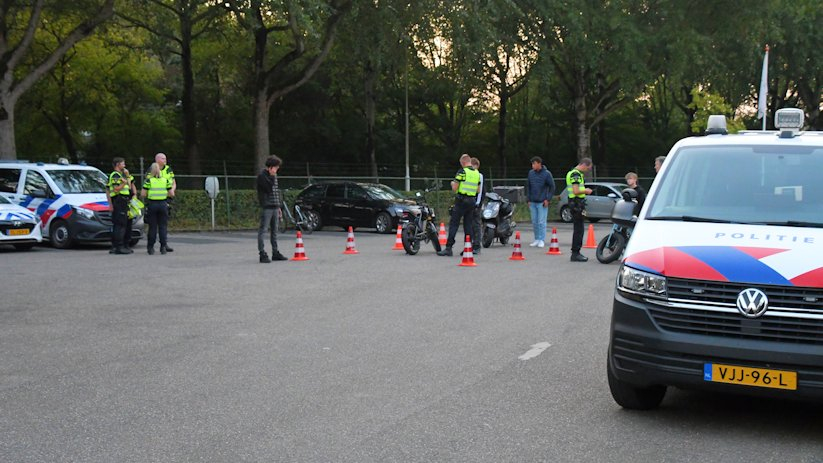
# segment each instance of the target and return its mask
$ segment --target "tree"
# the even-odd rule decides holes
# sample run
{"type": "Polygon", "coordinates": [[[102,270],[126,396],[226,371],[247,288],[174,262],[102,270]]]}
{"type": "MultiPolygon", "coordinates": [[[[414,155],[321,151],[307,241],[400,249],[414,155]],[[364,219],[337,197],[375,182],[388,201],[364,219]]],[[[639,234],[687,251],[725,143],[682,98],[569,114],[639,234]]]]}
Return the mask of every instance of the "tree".
{"type": "Polygon", "coordinates": [[[183,82],[181,96],[181,103],[183,126],[183,147],[190,173],[196,175],[202,173],[197,130],[197,115],[194,101],[195,83],[193,67],[192,43],[205,33],[210,32],[213,21],[223,9],[210,0],[141,0],[133,4],[133,12],[119,12],[118,15],[127,21],[150,32],[158,37],[171,53],[179,56],[183,82]]]}
{"type": "Polygon", "coordinates": [[[312,77],[328,55],[334,42],[340,22],[352,6],[352,0],[247,0],[228,0],[223,4],[234,15],[240,26],[253,36],[254,44],[253,71],[253,107],[255,135],[255,157],[258,166],[262,167],[270,154],[269,145],[269,113],[273,104],[279,99],[305,84],[312,77]]]}
{"type": "Polygon", "coordinates": [[[26,92],[51,69],[56,65],[72,46],[92,33],[94,29],[112,16],[114,0],[106,0],[101,4],[94,1],[70,2],[35,0],[31,2],[23,2],[8,0],[0,4],[0,85],[0,159],[16,159],[16,146],[14,130],[15,107],[21,96],[26,92]],[[58,40],[55,47],[49,50],[45,58],[35,63],[26,63],[26,58],[30,57],[37,33],[41,31],[46,21],[48,14],[72,14],[84,19],[64,37],[58,40]]]}

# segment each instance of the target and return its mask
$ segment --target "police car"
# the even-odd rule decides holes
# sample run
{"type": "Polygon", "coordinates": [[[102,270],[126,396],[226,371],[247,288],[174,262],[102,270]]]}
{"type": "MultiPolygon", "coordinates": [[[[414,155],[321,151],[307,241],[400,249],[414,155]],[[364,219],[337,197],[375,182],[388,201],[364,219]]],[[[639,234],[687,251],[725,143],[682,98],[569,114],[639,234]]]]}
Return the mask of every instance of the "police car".
{"type": "Polygon", "coordinates": [[[40,218],[34,213],[24,208],[11,203],[9,200],[4,197],[0,196],[0,244],[8,244],[12,245],[19,250],[29,250],[37,243],[42,242],[42,235],[40,225],[40,218]]]}
{"type": "MultiPolygon", "coordinates": [[[[607,372],[611,395],[620,406],[632,409],[652,409],[662,402],[668,386],[788,398],[823,398],[823,132],[803,132],[804,114],[800,109],[780,109],[775,116],[776,131],[748,131],[728,136],[723,116],[710,116],[707,136],[683,139],[674,145],[649,192],[630,239],[617,277],[613,306],[607,372]]],[[[617,204],[612,218],[619,224],[631,225],[631,203],[617,204]]]]}
{"type": "MultiPolygon", "coordinates": [[[[32,163],[26,162],[0,162],[0,195],[39,216],[43,235],[56,248],[67,248],[78,242],[99,242],[110,241],[112,224],[110,207],[106,195],[107,176],[97,168],[83,165],[32,163]]],[[[142,238],[143,219],[138,218],[134,221],[130,243],[133,247],[142,238]]]]}

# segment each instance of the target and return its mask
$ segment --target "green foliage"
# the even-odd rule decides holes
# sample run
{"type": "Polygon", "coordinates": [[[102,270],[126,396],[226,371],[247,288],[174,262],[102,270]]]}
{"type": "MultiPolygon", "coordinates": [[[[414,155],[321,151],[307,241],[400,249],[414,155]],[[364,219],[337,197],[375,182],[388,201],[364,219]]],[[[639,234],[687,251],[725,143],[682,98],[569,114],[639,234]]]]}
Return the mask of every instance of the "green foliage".
{"type": "Polygon", "coordinates": [[[735,133],[741,130],[745,129],[745,124],[741,121],[734,119],[734,109],[720,96],[707,91],[696,88],[692,90],[692,102],[689,106],[695,110],[695,119],[690,126],[693,132],[699,134],[704,132],[707,126],[708,118],[711,115],[725,115],[727,120],[727,129],[729,133],[735,133]]]}

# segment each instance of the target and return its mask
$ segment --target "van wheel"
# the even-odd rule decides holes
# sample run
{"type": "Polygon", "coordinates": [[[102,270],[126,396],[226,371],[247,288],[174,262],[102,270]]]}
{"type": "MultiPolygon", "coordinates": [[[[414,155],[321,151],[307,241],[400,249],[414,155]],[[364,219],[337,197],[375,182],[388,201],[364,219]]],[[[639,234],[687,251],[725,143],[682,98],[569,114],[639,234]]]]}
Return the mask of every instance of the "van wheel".
{"type": "Polygon", "coordinates": [[[66,222],[62,220],[59,220],[51,223],[49,235],[52,246],[59,249],[66,249],[72,246],[74,242],[74,238],[66,222]]]}
{"type": "Polygon", "coordinates": [[[667,388],[663,385],[655,385],[647,387],[638,387],[620,380],[613,373],[611,367],[607,364],[607,374],[609,387],[613,398],[617,404],[626,409],[639,410],[650,410],[658,407],[664,398],[667,388]]]}

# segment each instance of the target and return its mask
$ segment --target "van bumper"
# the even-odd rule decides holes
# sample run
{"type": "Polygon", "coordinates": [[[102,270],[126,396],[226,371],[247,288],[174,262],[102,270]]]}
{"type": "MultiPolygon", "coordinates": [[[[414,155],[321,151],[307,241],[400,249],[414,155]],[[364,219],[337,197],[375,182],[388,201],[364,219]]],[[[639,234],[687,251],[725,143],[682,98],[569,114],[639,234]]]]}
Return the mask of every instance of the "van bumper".
{"type": "Polygon", "coordinates": [[[673,332],[661,329],[654,321],[647,307],[648,301],[630,299],[616,291],[613,307],[608,355],[608,367],[618,380],[640,387],[660,385],[761,396],[823,400],[823,345],[817,344],[783,343],[778,342],[673,332]],[[788,390],[713,382],[704,380],[704,366],[709,363],[797,372],[797,390],[788,390]]]}

